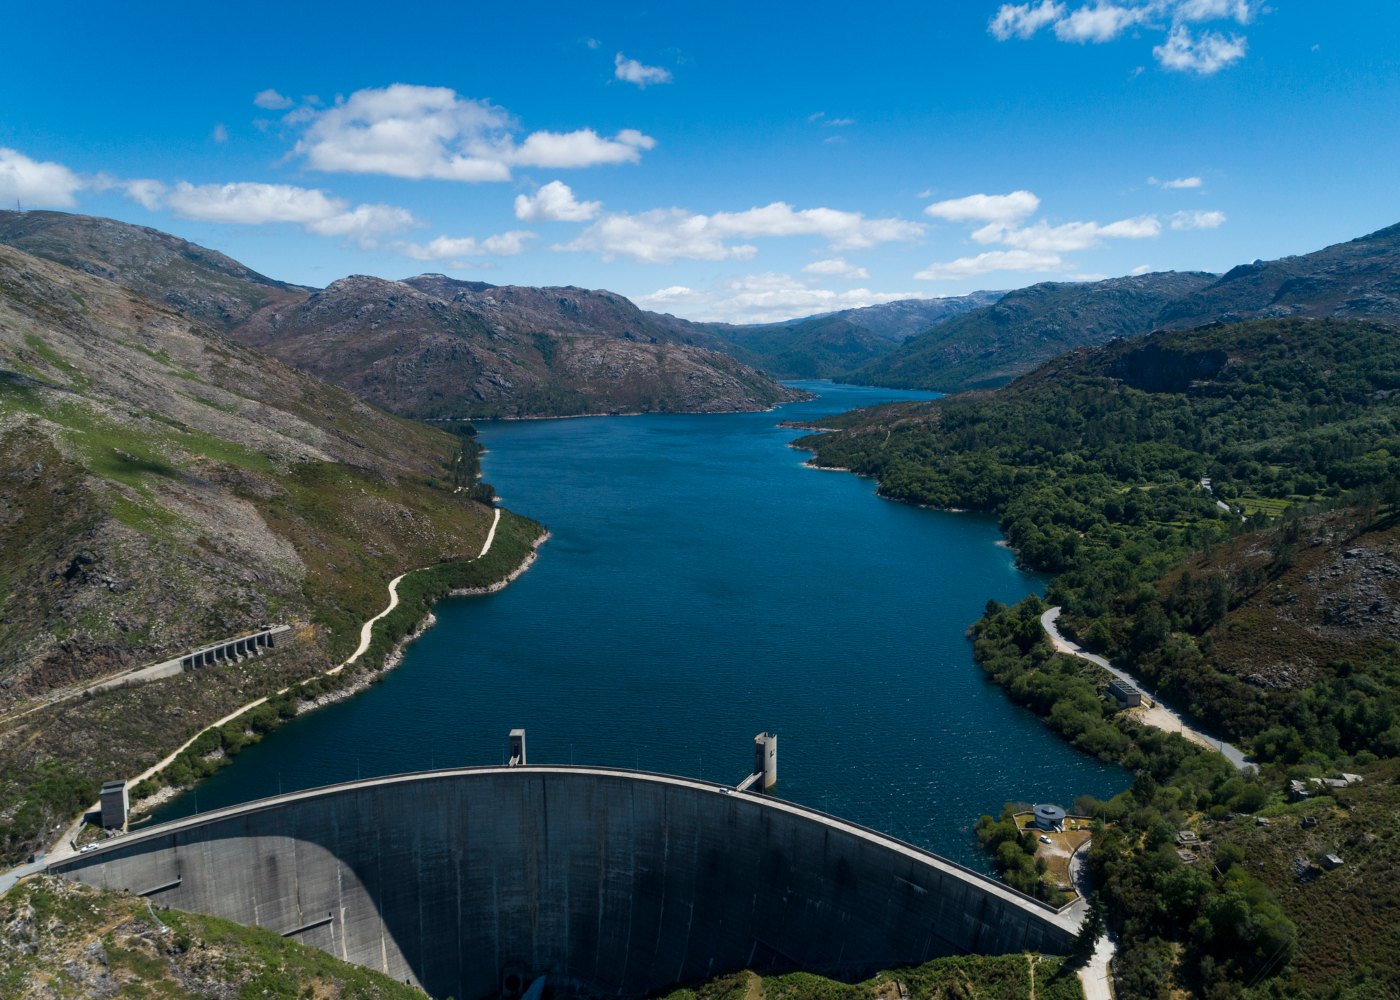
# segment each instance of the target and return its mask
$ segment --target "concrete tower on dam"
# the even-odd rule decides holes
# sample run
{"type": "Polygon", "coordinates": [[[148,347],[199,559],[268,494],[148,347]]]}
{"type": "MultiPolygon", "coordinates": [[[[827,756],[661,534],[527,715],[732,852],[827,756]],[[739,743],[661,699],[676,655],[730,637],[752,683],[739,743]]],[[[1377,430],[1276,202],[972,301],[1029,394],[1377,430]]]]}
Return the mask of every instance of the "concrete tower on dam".
{"type": "Polygon", "coordinates": [[[133,891],[163,904],[269,928],[442,996],[469,1000],[513,994],[542,974],[556,991],[573,995],[636,997],[679,983],[743,969],[805,969],[853,980],[887,967],[967,952],[1069,951],[1079,916],[1061,912],[927,852],[800,806],[706,782],[620,770],[516,766],[440,771],[361,781],[269,799],[193,817],[109,841],[91,853],[54,862],[50,872],[99,886],[133,891]]]}

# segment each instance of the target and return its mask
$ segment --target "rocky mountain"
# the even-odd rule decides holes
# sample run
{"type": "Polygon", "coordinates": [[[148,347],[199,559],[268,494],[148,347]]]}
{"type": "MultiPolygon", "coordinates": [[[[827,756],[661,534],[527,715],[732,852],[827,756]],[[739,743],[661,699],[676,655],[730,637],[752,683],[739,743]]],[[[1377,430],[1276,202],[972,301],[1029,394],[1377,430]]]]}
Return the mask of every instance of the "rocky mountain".
{"type": "Polygon", "coordinates": [[[1005,294],[998,302],[941,322],[883,358],[853,372],[849,378],[857,383],[950,392],[998,385],[1065,351],[1122,337],[1140,336],[1154,329],[1163,307],[1214,282],[1216,276],[1198,272],[1164,272],[1083,283],[1046,282],[1005,294]]]}
{"type": "Polygon", "coordinates": [[[1400,224],[1308,254],[1237,266],[1211,284],[1165,306],[1156,319],[1159,326],[1182,328],[1209,322],[1285,316],[1367,318],[1400,324],[1400,224]]]}
{"type": "Polygon", "coordinates": [[[109,219],[51,211],[0,211],[0,243],[105,279],[174,308],[203,323],[225,332],[232,330],[266,305],[282,305],[304,299],[311,290],[264,276],[222,254],[162,232],[109,219]]]}
{"type": "Polygon", "coordinates": [[[92,275],[0,245],[0,852],[18,849],[56,818],[87,802],[101,778],[135,773],[227,710],[336,662],[354,647],[360,624],[383,607],[386,581],[410,569],[477,555],[493,514],[471,499],[460,438],[386,413],[337,388],[225,338],[181,312],[92,275]],[[273,657],[70,700],[48,710],[45,703],[92,680],[256,630],[271,621],[295,626],[295,642],[273,657]]]}
{"type": "Polygon", "coordinates": [[[643,313],[620,295],[573,288],[542,289],[482,287],[433,275],[400,282],[362,276],[341,279],[290,308],[267,307],[233,333],[238,338],[389,409],[419,418],[512,417],[631,412],[718,412],[765,409],[803,396],[723,353],[679,342],[678,336],[652,324],[643,313]]]}
{"type": "Polygon", "coordinates": [[[968,295],[933,299],[911,299],[799,318],[776,324],[744,325],[688,322],[669,315],[662,317],[679,335],[690,338],[709,338],[708,343],[780,378],[844,378],[852,371],[893,352],[900,343],[949,318],[995,302],[1003,292],[975,292],[968,295]]]}
{"type": "Polygon", "coordinates": [[[400,413],[421,417],[540,416],[606,412],[720,412],[766,408],[802,396],[713,348],[722,342],[699,328],[678,331],[614,293],[573,288],[502,288],[427,274],[404,283],[354,276],[317,291],[269,279],[218,253],[155,230],[104,219],[53,212],[0,212],[0,242],[109,280],[174,307],[192,317],[400,413]]]}

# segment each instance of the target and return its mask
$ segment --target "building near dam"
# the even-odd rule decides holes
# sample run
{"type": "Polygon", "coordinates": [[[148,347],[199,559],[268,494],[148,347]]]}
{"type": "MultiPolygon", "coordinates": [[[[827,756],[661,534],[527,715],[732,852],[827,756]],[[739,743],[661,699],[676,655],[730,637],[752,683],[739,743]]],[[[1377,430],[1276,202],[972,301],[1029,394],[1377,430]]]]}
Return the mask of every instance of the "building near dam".
{"type": "Polygon", "coordinates": [[[157,903],[265,927],[425,989],[431,996],[462,1000],[517,995],[540,974],[562,995],[631,997],[741,969],[804,969],[851,980],[885,968],[968,952],[1070,951],[1079,920],[1077,909],[1059,911],[928,852],[807,808],[711,782],[602,768],[514,766],[445,770],[352,782],[222,809],[110,840],[94,851],[51,862],[49,872],[98,886],[133,891],[157,903]]]}

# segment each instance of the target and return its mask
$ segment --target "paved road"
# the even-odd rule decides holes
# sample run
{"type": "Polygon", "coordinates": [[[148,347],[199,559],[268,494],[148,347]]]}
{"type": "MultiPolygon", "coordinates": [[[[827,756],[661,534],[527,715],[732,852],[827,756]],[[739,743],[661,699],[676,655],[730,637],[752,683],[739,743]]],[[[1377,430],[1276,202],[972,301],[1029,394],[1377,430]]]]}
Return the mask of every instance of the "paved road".
{"type": "Polygon", "coordinates": [[[1186,724],[1179,713],[1162,703],[1160,699],[1146,688],[1138,678],[1115,666],[1103,657],[1086,651],[1060,633],[1056,625],[1062,609],[1057,606],[1049,609],[1041,615],[1041,623],[1056,652],[1075,656],[1093,663],[1115,676],[1131,683],[1153,701],[1157,717],[1144,716],[1141,721],[1170,732],[1177,732],[1201,746],[1220,752],[1240,771],[1256,771],[1258,766],[1247,760],[1245,755],[1239,748],[1186,724]]]}
{"type": "MultiPolygon", "coordinates": [[[[1113,1000],[1110,964],[1116,952],[1116,946],[1106,927],[1094,946],[1095,950],[1087,963],[1077,971],[1086,1000],[1113,1000]]],[[[1087,900],[1092,889],[1083,857],[1088,848],[1087,844],[1072,856],[1070,864],[1070,877],[1082,900],[1087,900]]]]}

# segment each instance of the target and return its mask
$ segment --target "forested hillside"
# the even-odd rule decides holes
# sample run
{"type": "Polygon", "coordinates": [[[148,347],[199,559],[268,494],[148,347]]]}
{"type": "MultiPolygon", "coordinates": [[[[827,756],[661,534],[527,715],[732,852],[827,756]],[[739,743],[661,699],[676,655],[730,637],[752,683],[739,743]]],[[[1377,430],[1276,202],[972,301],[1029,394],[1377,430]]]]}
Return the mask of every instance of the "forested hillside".
{"type": "Polygon", "coordinates": [[[997,391],[869,410],[822,421],[841,430],[803,439],[818,463],[879,477],[884,495],[931,506],[995,511],[1024,564],[1056,573],[1047,594],[1083,642],[1144,676],[1177,705],[1254,753],[1262,773],[1237,773],[1220,757],[1115,713],[1101,695],[1105,677],[1081,661],[1055,656],[1041,633],[1038,598],[1009,609],[991,604],[975,629],[977,655],[990,677],[1084,751],[1125,764],[1138,775],[1133,788],[1107,803],[1080,803],[1107,826],[1095,840],[1093,863],[1124,945],[1116,973],[1126,996],[1168,996],[1173,983],[1210,997],[1388,995],[1374,988],[1400,975],[1400,944],[1375,923],[1394,900],[1378,886],[1393,884],[1383,817],[1400,803],[1392,782],[1400,744],[1400,330],[1366,322],[1266,320],[1171,333],[1074,352],[997,391]],[[1366,793],[1333,791],[1295,807],[1286,801],[1287,784],[1342,772],[1363,774],[1366,793]],[[1191,827],[1211,841],[1212,866],[1187,866],[1177,854],[1173,831],[1191,827]],[[1325,872],[1316,865],[1321,852],[1348,857],[1346,871],[1325,872]],[[1336,902],[1349,891],[1361,905],[1353,912],[1336,902]],[[1312,925],[1309,913],[1332,912],[1332,923],[1312,925]],[[1332,959],[1339,946],[1352,956],[1344,968],[1332,959]]]}

